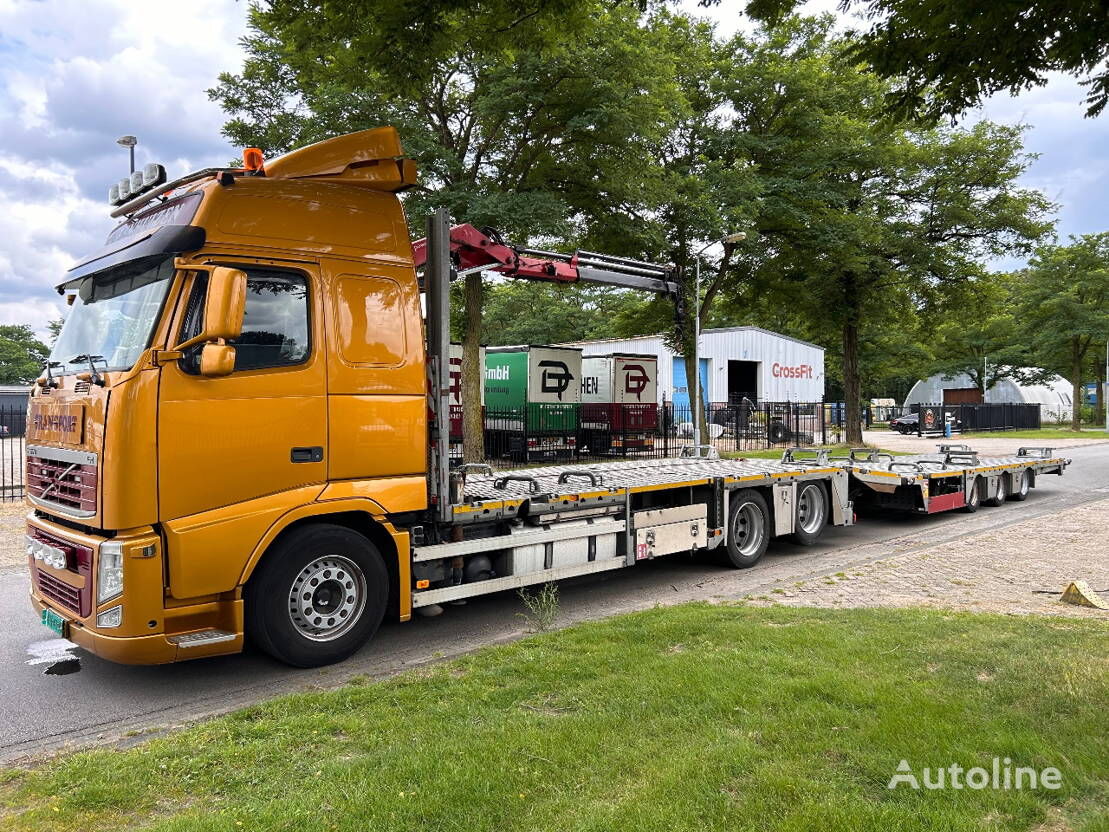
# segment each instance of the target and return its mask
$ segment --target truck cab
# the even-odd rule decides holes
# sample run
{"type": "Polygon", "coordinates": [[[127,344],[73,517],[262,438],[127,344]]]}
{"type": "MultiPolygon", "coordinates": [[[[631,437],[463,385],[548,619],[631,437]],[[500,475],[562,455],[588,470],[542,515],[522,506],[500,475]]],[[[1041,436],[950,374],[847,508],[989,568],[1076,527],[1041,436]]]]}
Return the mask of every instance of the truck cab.
{"type": "Polygon", "coordinates": [[[260,645],[294,664],[323,664],[353,651],[389,610],[400,619],[409,617],[409,536],[392,522],[427,508],[426,372],[419,292],[408,229],[397,193],[415,182],[415,171],[391,127],[326,140],[253,168],[202,171],[163,188],[156,203],[141,195],[115,212],[126,218],[109,234],[105,248],[77,264],[57,287],[72,303],[64,325],[29,403],[27,442],[27,544],[32,602],[48,626],[98,655],[124,663],[156,663],[241,650],[245,617],[254,616],[260,645]],[[251,606],[249,586],[265,587],[270,553],[296,551],[302,591],[251,606]],[[307,536],[306,525],[323,523],[325,534],[307,536]],[[355,537],[370,544],[350,552],[355,537]]]}

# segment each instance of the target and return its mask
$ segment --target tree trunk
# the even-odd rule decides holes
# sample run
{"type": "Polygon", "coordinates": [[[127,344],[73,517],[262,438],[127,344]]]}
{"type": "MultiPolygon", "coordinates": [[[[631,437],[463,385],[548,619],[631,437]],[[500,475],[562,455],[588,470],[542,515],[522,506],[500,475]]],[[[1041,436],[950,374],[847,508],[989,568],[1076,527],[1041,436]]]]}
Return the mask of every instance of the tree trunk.
{"type": "Polygon", "coordinates": [[[1098,370],[1097,371],[1096,405],[1095,423],[1099,425],[1104,425],[1106,420],[1105,381],[1106,383],[1105,366],[1100,359],[1097,363],[1098,370]]]}
{"type": "Polygon", "coordinates": [[[1072,379],[1072,430],[1081,431],[1082,384],[1084,351],[1080,346],[1078,338],[1073,338],[1071,343],[1072,359],[1071,375],[1072,379]]]}
{"type": "Polygon", "coordinates": [[[463,338],[462,381],[463,429],[463,458],[465,462],[479,462],[484,460],[484,422],[481,403],[485,369],[480,360],[480,348],[482,327],[483,281],[480,273],[472,273],[465,276],[464,294],[465,328],[463,338]]]}
{"type": "Polygon", "coordinates": [[[691,410],[691,418],[695,427],[695,433],[698,444],[710,444],[710,440],[706,429],[704,408],[705,392],[700,386],[700,376],[695,376],[698,380],[698,387],[695,394],[693,379],[695,378],[694,374],[697,370],[691,344],[683,356],[691,410]]]}
{"type": "Polygon", "coordinates": [[[848,273],[844,279],[844,299],[846,318],[842,332],[844,400],[847,444],[853,446],[861,446],[863,442],[860,414],[861,392],[858,357],[859,319],[859,294],[856,276],[848,273]]]}

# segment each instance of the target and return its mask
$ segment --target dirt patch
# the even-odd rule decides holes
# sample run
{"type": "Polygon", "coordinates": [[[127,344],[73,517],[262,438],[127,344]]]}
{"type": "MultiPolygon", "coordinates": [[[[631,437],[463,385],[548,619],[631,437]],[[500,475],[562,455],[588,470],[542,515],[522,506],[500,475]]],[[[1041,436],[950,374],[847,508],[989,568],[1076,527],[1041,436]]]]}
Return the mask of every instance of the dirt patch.
{"type": "Polygon", "coordinates": [[[1109,621],[1109,612],[1060,602],[1059,597],[1070,581],[1085,579],[1094,590],[1109,590],[1109,499],[1099,501],[901,555],[894,553],[887,559],[775,589],[771,594],[750,600],[752,604],[833,607],[920,606],[973,611],[1100,618],[1109,621]]]}
{"type": "Polygon", "coordinates": [[[23,543],[25,520],[28,510],[22,501],[2,501],[0,505],[0,570],[6,571],[25,567],[27,562],[23,543]]]}

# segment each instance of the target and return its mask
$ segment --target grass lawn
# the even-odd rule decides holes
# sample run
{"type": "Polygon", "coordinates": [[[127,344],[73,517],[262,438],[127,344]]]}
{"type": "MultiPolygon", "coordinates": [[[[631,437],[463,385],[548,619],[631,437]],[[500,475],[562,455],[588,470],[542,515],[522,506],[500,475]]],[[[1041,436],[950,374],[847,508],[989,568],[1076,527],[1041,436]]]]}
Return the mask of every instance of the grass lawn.
{"type": "Polygon", "coordinates": [[[955,438],[1001,438],[1049,440],[1056,439],[1104,439],[1109,440],[1109,433],[1101,429],[1092,429],[1088,428],[1078,432],[1067,429],[1044,428],[1039,430],[965,432],[955,438]]]}
{"type": "Polygon", "coordinates": [[[1109,830],[1108,629],[1102,622],[890,610],[834,611],[693,604],[621,616],[493,648],[384,682],[280,698],[124,751],[100,750],[64,757],[32,770],[4,770],[0,776],[0,827],[6,830],[332,830],[878,830],[1063,829],[1109,830]],[[995,755],[1015,765],[1060,768],[1064,785],[1058,790],[888,790],[901,758],[921,777],[924,766],[988,766],[995,755]]]}

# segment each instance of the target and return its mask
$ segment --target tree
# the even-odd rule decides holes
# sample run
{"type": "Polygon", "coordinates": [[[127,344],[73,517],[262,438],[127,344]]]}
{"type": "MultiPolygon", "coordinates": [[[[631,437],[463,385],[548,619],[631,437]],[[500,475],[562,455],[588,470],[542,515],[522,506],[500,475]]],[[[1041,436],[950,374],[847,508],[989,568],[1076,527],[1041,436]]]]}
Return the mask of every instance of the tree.
{"type": "Polygon", "coordinates": [[[61,332],[61,330],[64,324],[64,319],[60,318],[47,321],[47,328],[50,334],[51,344],[55,343],[61,332]]]}
{"type": "MultiPolygon", "coordinates": [[[[1109,15],[1102,0],[1015,0],[983,3],[972,0],[840,0],[841,11],[858,10],[871,24],[868,30],[845,45],[846,62],[861,61],[878,75],[896,82],[886,95],[887,106],[896,115],[934,119],[945,116],[954,118],[1001,90],[1014,93],[1047,83],[1048,73],[1063,72],[1085,77],[1087,116],[1098,116],[1109,101],[1109,71],[1103,65],[1109,45],[1109,15]]],[[[799,0],[749,0],[745,8],[751,17],[773,24],[781,21],[799,4],[799,0]]],[[[702,0],[703,5],[716,5],[720,0],[702,0]]]]}
{"type": "MultiPolygon", "coordinates": [[[[609,192],[636,187],[640,139],[665,131],[675,104],[671,61],[662,53],[663,39],[650,25],[640,25],[637,10],[624,5],[609,10],[601,0],[578,3],[579,16],[565,23],[560,37],[547,13],[495,22],[486,9],[477,21],[451,12],[443,3],[431,8],[429,48],[400,53],[391,49],[398,21],[412,9],[350,0],[326,4],[276,1],[251,7],[246,63],[239,75],[224,74],[210,94],[231,116],[224,133],[234,141],[277,152],[338,134],[389,123],[398,128],[406,150],[420,165],[424,187],[407,195],[405,203],[411,226],[419,235],[425,213],[444,205],[457,220],[502,229],[513,241],[555,243],[573,237],[572,211],[584,208],[599,214],[609,192]],[[511,25],[511,33],[495,34],[500,25],[511,25]]],[[[465,277],[464,364],[476,368],[481,337],[483,288],[480,273],[465,277]]],[[[481,459],[480,372],[463,374],[465,458],[481,459]]]]}
{"type": "Polygon", "coordinates": [[[964,286],[949,287],[936,318],[933,334],[935,358],[925,373],[930,376],[941,373],[948,377],[966,373],[982,394],[1006,378],[1024,381],[1023,371],[1032,360],[1014,309],[1014,289],[1011,276],[998,274],[967,282],[964,286]]]}
{"type": "Polygon", "coordinates": [[[735,73],[728,99],[737,116],[731,139],[760,183],[756,232],[757,265],[750,277],[756,289],[837,332],[847,413],[847,441],[861,442],[862,357],[877,334],[905,325],[907,315],[935,304],[947,289],[982,275],[982,259],[1025,250],[1048,230],[1050,205],[1040,193],[1018,188],[1016,182],[1031,160],[1022,150],[1021,129],[981,123],[967,130],[926,128],[884,117],[882,103],[890,85],[868,73],[838,61],[841,44],[830,34],[831,20],[791,20],[755,39],[737,38],[733,48],[742,58],[743,71],[735,73]]]}
{"type": "Polygon", "coordinates": [[[1098,234],[1072,236],[1068,245],[1053,244],[1040,247],[1018,278],[1020,320],[1024,330],[1021,336],[1028,340],[1040,366],[1070,377],[1072,385],[1072,428],[1079,431],[1081,424],[1082,383],[1091,363],[1102,361],[1101,347],[1109,336],[1109,231],[1098,234]]]}
{"type": "Polygon", "coordinates": [[[31,384],[40,375],[50,350],[37,339],[29,325],[0,325],[0,384],[13,385],[31,384]]]}

